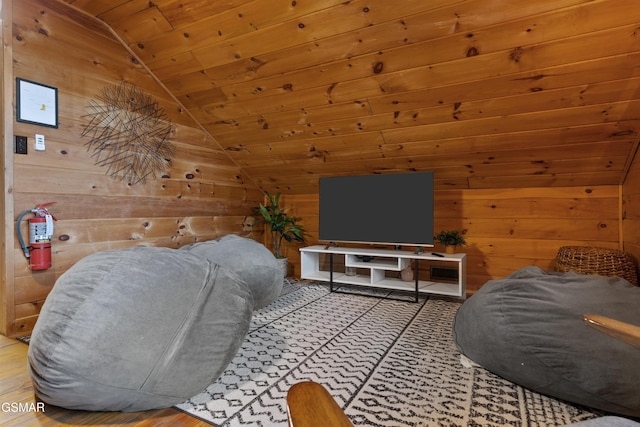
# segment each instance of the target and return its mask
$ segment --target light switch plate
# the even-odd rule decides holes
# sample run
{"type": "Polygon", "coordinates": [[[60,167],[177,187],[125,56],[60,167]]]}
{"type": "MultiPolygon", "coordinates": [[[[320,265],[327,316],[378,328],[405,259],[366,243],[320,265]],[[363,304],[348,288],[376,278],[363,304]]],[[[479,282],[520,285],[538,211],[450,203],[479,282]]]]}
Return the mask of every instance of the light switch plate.
{"type": "Polygon", "coordinates": [[[45,139],[44,135],[40,134],[36,134],[35,137],[35,150],[40,151],[45,151],[45,139]]]}

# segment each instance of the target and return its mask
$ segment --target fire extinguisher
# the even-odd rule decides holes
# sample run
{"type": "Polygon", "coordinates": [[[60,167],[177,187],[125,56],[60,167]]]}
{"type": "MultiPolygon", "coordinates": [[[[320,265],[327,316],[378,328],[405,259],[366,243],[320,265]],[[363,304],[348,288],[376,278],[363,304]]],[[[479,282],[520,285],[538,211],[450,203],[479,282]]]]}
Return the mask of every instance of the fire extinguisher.
{"type": "Polygon", "coordinates": [[[53,221],[58,220],[45,207],[56,202],[49,202],[37,205],[34,208],[23,211],[18,217],[17,222],[17,231],[21,247],[25,256],[30,262],[30,268],[33,270],[44,270],[51,267],[51,242],[53,234],[53,221]],[[23,218],[27,213],[35,213],[34,217],[29,219],[29,246],[26,246],[22,235],[20,224],[23,218]]]}

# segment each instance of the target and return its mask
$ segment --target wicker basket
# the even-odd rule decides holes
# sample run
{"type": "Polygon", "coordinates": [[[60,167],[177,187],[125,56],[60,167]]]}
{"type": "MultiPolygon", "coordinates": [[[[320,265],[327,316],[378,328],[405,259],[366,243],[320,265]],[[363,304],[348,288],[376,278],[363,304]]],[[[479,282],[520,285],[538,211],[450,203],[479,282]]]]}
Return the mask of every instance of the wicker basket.
{"type": "Polygon", "coordinates": [[[638,275],[636,263],[634,258],[628,254],[622,251],[614,249],[596,247],[580,246],[564,246],[559,249],[556,257],[555,270],[561,272],[572,270],[579,273],[588,274],[596,274],[606,276],[618,276],[624,278],[632,284],[638,287],[638,275]]]}

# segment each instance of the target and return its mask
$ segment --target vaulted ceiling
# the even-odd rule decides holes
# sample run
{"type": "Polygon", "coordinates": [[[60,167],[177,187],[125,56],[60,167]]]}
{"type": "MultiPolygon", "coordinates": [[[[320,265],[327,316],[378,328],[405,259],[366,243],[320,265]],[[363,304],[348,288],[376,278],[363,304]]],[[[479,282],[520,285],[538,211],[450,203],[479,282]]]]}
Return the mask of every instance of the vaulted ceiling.
{"type": "Polygon", "coordinates": [[[257,184],[267,191],[316,192],[319,176],[433,170],[437,188],[488,188],[619,184],[637,146],[640,127],[640,8],[636,0],[292,0],[64,0],[77,8],[104,21],[257,184]]]}

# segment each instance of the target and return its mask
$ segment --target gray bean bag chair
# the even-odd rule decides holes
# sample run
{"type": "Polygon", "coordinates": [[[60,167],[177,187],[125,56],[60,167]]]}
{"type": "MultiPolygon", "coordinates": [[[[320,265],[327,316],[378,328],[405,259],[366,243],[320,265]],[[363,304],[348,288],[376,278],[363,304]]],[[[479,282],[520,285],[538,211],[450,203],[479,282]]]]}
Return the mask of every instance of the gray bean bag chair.
{"type": "Polygon", "coordinates": [[[278,271],[274,270],[274,256],[260,243],[234,235],[227,235],[218,239],[193,244],[185,246],[180,249],[222,266],[237,275],[238,279],[252,287],[252,293],[254,309],[262,308],[276,299],[281,294],[283,281],[282,273],[277,277],[278,271]],[[272,286],[264,286],[265,281],[272,286]]]}
{"type": "Polygon", "coordinates": [[[196,250],[178,250],[156,247],[143,247],[95,253],[79,261],[58,279],[46,300],[32,334],[28,353],[29,369],[37,397],[50,404],[70,409],[102,411],[138,411],[173,406],[199,393],[219,377],[239,348],[248,330],[253,310],[270,302],[279,295],[283,281],[276,258],[263,246],[254,241],[233,236],[216,242],[215,262],[195,254],[196,250]],[[226,241],[233,249],[225,255],[226,241]]]}
{"type": "Polygon", "coordinates": [[[640,326],[640,289],[621,278],[579,274],[572,272],[563,273],[547,272],[537,267],[526,267],[503,279],[489,281],[462,305],[454,319],[454,338],[459,351],[473,361],[500,376],[537,392],[575,403],[622,415],[640,417],[640,349],[589,327],[582,319],[582,314],[598,314],[640,326]]]}

